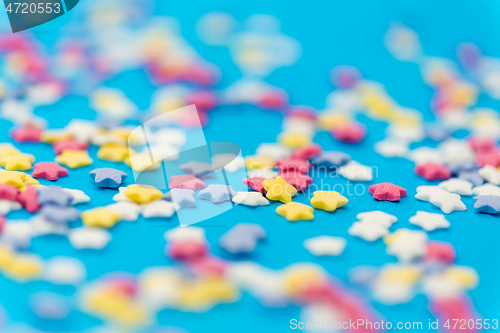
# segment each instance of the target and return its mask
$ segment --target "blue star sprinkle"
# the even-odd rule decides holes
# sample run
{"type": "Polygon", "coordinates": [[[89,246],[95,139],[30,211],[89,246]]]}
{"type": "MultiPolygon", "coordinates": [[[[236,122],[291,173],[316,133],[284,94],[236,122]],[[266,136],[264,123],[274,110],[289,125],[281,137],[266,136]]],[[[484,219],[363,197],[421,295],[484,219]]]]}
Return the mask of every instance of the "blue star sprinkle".
{"type": "Polygon", "coordinates": [[[479,175],[477,171],[463,171],[458,174],[458,178],[470,181],[473,185],[474,186],[479,186],[483,184],[484,183],[484,179],[480,176],[479,175]]]}
{"type": "Polygon", "coordinates": [[[46,188],[42,188],[38,189],[38,200],[41,205],[47,205],[68,206],[73,199],[72,195],[64,191],[58,187],[50,187],[46,188]]]}
{"type": "Polygon", "coordinates": [[[257,244],[258,240],[263,238],[267,235],[264,230],[260,225],[256,224],[244,223],[240,223],[235,226],[222,236],[219,240],[219,245],[228,252],[235,254],[248,253],[252,252],[255,248],[257,244]]]}
{"type": "Polygon", "coordinates": [[[427,137],[431,138],[433,140],[437,141],[441,141],[449,137],[450,136],[450,132],[441,125],[437,124],[432,124],[427,126],[425,130],[426,132],[427,137]]]}
{"type": "Polygon", "coordinates": [[[475,201],[474,208],[478,211],[483,213],[492,214],[499,214],[500,212],[500,196],[492,195],[483,195],[475,197],[474,198],[474,203],[475,201]]]}
{"type": "Polygon", "coordinates": [[[70,222],[77,220],[80,215],[80,211],[72,207],[68,207],[53,205],[45,205],[40,211],[40,215],[47,220],[56,224],[67,224],[70,222]]]}
{"type": "Polygon", "coordinates": [[[187,189],[172,189],[169,193],[171,194],[171,198],[173,202],[177,207],[182,208],[189,208],[196,207],[196,203],[195,192],[191,190],[187,189]]]}
{"type": "Polygon", "coordinates": [[[198,177],[201,176],[206,175],[212,172],[213,170],[212,165],[209,163],[195,161],[191,161],[189,162],[184,164],[180,166],[180,169],[189,174],[192,174],[198,177]]]}
{"type": "Polygon", "coordinates": [[[225,185],[212,184],[198,193],[198,194],[201,199],[208,200],[214,203],[221,203],[226,201],[230,201],[236,194],[236,193],[231,186],[225,185]]]}
{"type": "Polygon", "coordinates": [[[124,172],[116,169],[110,168],[99,168],[91,171],[89,174],[97,186],[101,187],[108,188],[118,188],[123,182],[128,175],[124,172]]]}
{"type": "Polygon", "coordinates": [[[461,173],[461,172],[470,171],[474,171],[479,169],[479,166],[474,162],[459,162],[457,163],[453,163],[448,166],[450,171],[453,175],[457,175],[461,173]]]}
{"type": "Polygon", "coordinates": [[[337,152],[333,151],[334,152],[325,152],[314,160],[313,163],[316,167],[325,167],[331,169],[333,169],[346,164],[351,160],[351,156],[345,153],[341,152],[337,152]]]}

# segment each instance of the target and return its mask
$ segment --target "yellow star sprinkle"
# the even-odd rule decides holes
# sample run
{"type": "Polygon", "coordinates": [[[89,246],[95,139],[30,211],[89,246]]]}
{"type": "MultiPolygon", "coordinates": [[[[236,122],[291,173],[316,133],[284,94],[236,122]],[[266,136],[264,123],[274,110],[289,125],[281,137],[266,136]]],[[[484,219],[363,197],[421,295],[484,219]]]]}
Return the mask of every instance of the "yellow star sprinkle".
{"type": "Polygon", "coordinates": [[[346,113],[338,111],[332,111],[319,115],[318,120],[318,126],[326,130],[329,130],[336,127],[347,123],[350,122],[350,117],[346,113]]]}
{"type": "Polygon", "coordinates": [[[83,212],[81,215],[82,220],[85,225],[89,227],[95,227],[110,228],[114,226],[120,219],[120,215],[110,210],[102,208],[98,208],[83,212]]]}
{"type": "Polygon", "coordinates": [[[20,280],[24,281],[33,279],[39,276],[42,272],[42,264],[39,259],[33,256],[29,255],[21,255],[17,254],[14,258],[13,262],[8,267],[6,270],[6,273],[16,280],[20,280]]]}
{"type": "Polygon", "coordinates": [[[18,149],[13,146],[12,144],[8,143],[2,143],[4,144],[0,144],[0,157],[2,157],[11,154],[20,153],[18,149]]]}
{"type": "Polygon", "coordinates": [[[44,142],[49,143],[53,143],[57,141],[61,141],[70,139],[72,138],[72,134],[68,132],[58,131],[46,131],[42,133],[41,137],[41,141],[44,142]]]}
{"type": "Polygon", "coordinates": [[[124,193],[124,195],[132,200],[137,203],[147,203],[159,199],[163,196],[162,192],[151,186],[146,185],[142,185],[132,184],[134,185],[129,185],[124,193]]]}
{"type": "Polygon", "coordinates": [[[10,153],[0,157],[0,166],[4,166],[6,170],[30,170],[34,161],[34,156],[29,154],[19,153],[10,153]]]}
{"type": "Polygon", "coordinates": [[[287,147],[294,148],[298,148],[306,146],[311,143],[311,138],[309,135],[302,133],[289,132],[289,133],[282,134],[279,139],[282,144],[287,147]]]}
{"type": "Polygon", "coordinates": [[[290,202],[280,206],[275,210],[278,214],[285,217],[289,221],[308,220],[312,220],[314,217],[313,211],[315,210],[311,207],[301,203],[294,202],[290,202]]]}
{"type": "Polygon", "coordinates": [[[97,153],[97,155],[100,159],[112,161],[116,162],[120,162],[124,160],[129,154],[129,150],[127,146],[123,144],[117,143],[107,143],[102,146],[97,153]]]}
{"type": "Polygon", "coordinates": [[[100,291],[94,291],[87,294],[84,299],[84,304],[88,309],[90,311],[110,319],[113,319],[124,323],[133,324],[139,324],[147,322],[147,315],[145,310],[140,306],[132,301],[128,296],[113,290],[107,290],[103,291],[99,290],[100,291]]]}
{"type": "Polygon", "coordinates": [[[325,285],[327,281],[323,272],[317,268],[313,266],[309,266],[301,264],[295,264],[295,265],[287,269],[284,275],[283,280],[285,291],[291,298],[302,297],[304,294],[306,292],[315,286],[319,287],[325,285]]]}
{"type": "Polygon", "coordinates": [[[411,284],[418,282],[420,275],[420,270],[414,266],[408,265],[397,265],[388,265],[384,268],[382,270],[380,275],[382,279],[388,279],[394,281],[403,282],[411,284]]]}
{"type": "Polygon", "coordinates": [[[340,192],[333,191],[315,191],[313,198],[311,198],[310,202],[313,207],[330,212],[334,211],[338,208],[348,203],[348,199],[338,193],[340,192]]]}
{"type": "Polygon", "coordinates": [[[62,153],[55,158],[56,162],[69,167],[70,168],[77,168],[91,164],[93,161],[89,156],[87,151],[83,150],[64,149],[62,153]]]}
{"type": "Polygon", "coordinates": [[[454,265],[456,266],[451,266],[444,271],[445,276],[456,281],[459,286],[470,289],[474,289],[478,283],[478,275],[476,271],[470,267],[462,266],[454,265]]]}
{"type": "Polygon", "coordinates": [[[147,153],[133,153],[132,155],[128,156],[124,159],[124,163],[130,167],[135,171],[137,172],[148,171],[154,170],[160,167],[160,162],[158,162],[152,163],[151,156],[147,153]]]}
{"type": "Polygon", "coordinates": [[[30,176],[22,172],[16,171],[5,171],[0,173],[0,183],[1,183],[14,186],[22,190],[28,185],[35,185],[39,184],[39,182],[30,176]]]}
{"type": "Polygon", "coordinates": [[[247,169],[258,169],[266,167],[270,167],[271,168],[275,166],[275,160],[267,156],[262,155],[260,156],[249,156],[245,157],[245,165],[247,169]]]}
{"type": "Polygon", "coordinates": [[[262,184],[266,191],[267,191],[266,196],[269,200],[280,201],[284,203],[288,203],[291,202],[291,198],[296,195],[297,191],[293,186],[289,184],[281,177],[277,177],[274,179],[268,179],[263,181],[262,184]]]}

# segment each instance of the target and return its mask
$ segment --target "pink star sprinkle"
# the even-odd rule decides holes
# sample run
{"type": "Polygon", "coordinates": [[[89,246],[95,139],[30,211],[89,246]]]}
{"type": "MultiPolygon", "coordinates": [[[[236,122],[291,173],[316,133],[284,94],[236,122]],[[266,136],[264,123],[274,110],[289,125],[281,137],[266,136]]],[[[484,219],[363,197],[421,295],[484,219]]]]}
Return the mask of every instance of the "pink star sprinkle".
{"type": "Polygon", "coordinates": [[[205,183],[193,175],[177,175],[179,176],[174,176],[170,177],[170,183],[169,188],[172,189],[187,189],[195,191],[199,189],[202,189],[206,187],[205,183]]]}
{"type": "Polygon", "coordinates": [[[19,191],[16,187],[6,184],[0,184],[0,199],[8,200],[12,201],[16,201],[18,197],[20,192],[19,191]]]}
{"type": "Polygon", "coordinates": [[[257,106],[261,107],[262,109],[271,110],[276,110],[280,109],[286,105],[288,101],[286,94],[279,91],[264,91],[259,98],[257,102],[257,106]]]}
{"type": "Polygon", "coordinates": [[[475,137],[477,138],[473,138],[469,139],[469,144],[473,150],[477,153],[482,152],[487,152],[497,148],[497,144],[494,139],[486,138],[481,138],[475,137]]]}
{"type": "Polygon", "coordinates": [[[243,181],[247,186],[254,190],[265,194],[266,192],[261,182],[265,180],[265,178],[259,177],[254,177],[252,178],[244,178],[243,181]]]}
{"type": "Polygon", "coordinates": [[[13,130],[11,133],[12,138],[17,142],[40,142],[41,135],[43,131],[43,129],[37,126],[31,125],[23,125],[23,126],[13,130]]]}
{"type": "Polygon", "coordinates": [[[312,178],[307,175],[301,173],[296,171],[290,170],[292,171],[285,171],[278,176],[280,176],[288,183],[297,189],[297,191],[302,191],[306,189],[311,183],[312,182],[312,178]]]}
{"type": "Polygon", "coordinates": [[[340,125],[334,128],[331,132],[335,139],[342,142],[353,143],[357,143],[363,140],[366,135],[366,131],[364,127],[359,124],[353,123],[346,124],[340,125]]]}
{"type": "Polygon", "coordinates": [[[452,264],[455,261],[456,255],[455,251],[452,245],[444,242],[432,241],[433,242],[428,242],[427,246],[427,250],[423,260],[435,262],[440,262],[444,263],[448,265],[452,264]]]}
{"type": "Polygon", "coordinates": [[[172,244],[169,248],[169,255],[172,259],[189,261],[204,258],[208,253],[208,252],[205,244],[195,241],[188,240],[184,241],[177,241],[172,244]]]}
{"type": "Polygon", "coordinates": [[[298,171],[298,172],[306,174],[312,166],[310,162],[304,159],[294,158],[288,158],[277,161],[276,166],[276,167],[280,172],[289,171],[298,171]]]}
{"type": "Polygon", "coordinates": [[[311,144],[311,145],[295,150],[290,157],[293,158],[303,159],[306,160],[310,160],[318,156],[322,153],[322,149],[320,145],[316,144],[311,144]]]}
{"type": "Polygon", "coordinates": [[[39,162],[34,165],[33,170],[32,177],[37,178],[44,178],[48,180],[54,181],[61,177],[68,175],[68,170],[58,164],[54,162],[39,162]]]}
{"type": "Polygon", "coordinates": [[[383,182],[385,183],[375,184],[370,186],[369,191],[373,196],[376,200],[385,201],[399,201],[402,197],[406,196],[407,192],[404,188],[388,182],[383,182]]]}
{"type": "Polygon", "coordinates": [[[0,234],[3,230],[6,222],[5,216],[1,215],[0,218],[0,234]]]}
{"type": "Polygon", "coordinates": [[[54,151],[56,155],[57,155],[61,154],[64,149],[81,150],[88,150],[89,145],[86,143],[81,142],[73,140],[69,139],[71,140],[64,140],[58,141],[53,144],[54,151]]]}
{"type": "Polygon", "coordinates": [[[492,149],[487,151],[478,151],[476,154],[476,161],[480,166],[489,165],[496,167],[500,166],[500,152],[495,148],[492,149]]]}
{"type": "Polygon", "coordinates": [[[446,180],[451,177],[451,173],[449,169],[445,166],[440,164],[430,163],[423,163],[425,164],[420,164],[416,166],[415,171],[416,174],[430,181],[435,180],[446,180]]]}
{"type": "Polygon", "coordinates": [[[27,187],[24,192],[21,192],[18,197],[17,200],[28,212],[33,213],[37,212],[39,210],[40,206],[38,199],[38,196],[36,188],[32,186],[27,186],[27,187]]]}

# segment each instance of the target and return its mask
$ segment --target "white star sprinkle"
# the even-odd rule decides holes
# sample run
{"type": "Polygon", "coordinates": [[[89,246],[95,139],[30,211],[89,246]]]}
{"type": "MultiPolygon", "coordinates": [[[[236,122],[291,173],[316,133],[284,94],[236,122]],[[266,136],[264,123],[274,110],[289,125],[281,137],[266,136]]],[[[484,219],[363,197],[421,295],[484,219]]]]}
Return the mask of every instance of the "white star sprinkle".
{"type": "Polygon", "coordinates": [[[284,159],[290,155],[291,151],[290,149],[280,144],[274,143],[263,143],[258,146],[258,147],[256,151],[256,155],[263,155],[268,156],[276,160],[284,159]]]}
{"type": "Polygon", "coordinates": [[[5,215],[12,211],[17,210],[19,210],[23,207],[18,202],[7,200],[1,199],[0,202],[0,215],[5,215]]]}
{"type": "Polygon", "coordinates": [[[431,231],[440,228],[447,228],[451,225],[446,219],[444,215],[441,214],[431,213],[423,211],[418,211],[416,215],[412,216],[409,220],[409,222],[418,226],[422,228],[427,231],[431,231]]]}
{"type": "Polygon", "coordinates": [[[304,247],[310,252],[314,255],[319,256],[328,255],[332,256],[336,256],[340,255],[343,251],[346,245],[346,240],[342,238],[329,236],[320,236],[304,240],[304,247]]]}
{"type": "Polygon", "coordinates": [[[264,168],[263,168],[247,170],[247,174],[249,178],[258,177],[264,178],[267,179],[273,179],[280,174],[277,172],[272,170],[272,168],[266,167],[264,168]]]}
{"type": "Polygon", "coordinates": [[[484,179],[487,181],[496,185],[500,185],[500,171],[496,168],[490,165],[486,165],[484,166],[478,170],[478,174],[484,179]]]}
{"type": "Polygon", "coordinates": [[[486,184],[479,186],[474,187],[472,191],[476,195],[495,195],[500,196],[500,187],[490,183],[486,183],[486,184]]]}
{"type": "Polygon", "coordinates": [[[269,205],[269,201],[265,198],[263,197],[262,193],[258,192],[237,192],[236,196],[233,197],[232,201],[236,203],[237,204],[241,204],[249,206],[269,205]]]}
{"type": "Polygon", "coordinates": [[[199,227],[187,226],[189,227],[177,227],[167,231],[164,234],[164,239],[169,242],[190,240],[204,242],[206,238],[205,237],[205,231],[203,228],[199,227]]]}
{"type": "Polygon", "coordinates": [[[371,212],[366,212],[360,213],[356,215],[356,218],[362,222],[376,223],[385,227],[388,228],[394,223],[398,221],[397,217],[382,211],[369,211],[371,212]]]}
{"type": "Polygon", "coordinates": [[[72,196],[71,204],[75,205],[76,204],[88,202],[90,201],[90,197],[87,195],[81,190],[64,188],[62,190],[66,192],[72,196]]]}
{"type": "Polygon", "coordinates": [[[359,237],[367,241],[374,241],[380,238],[389,234],[388,228],[380,224],[376,223],[369,222],[363,221],[358,222],[354,222],[348,230],[348,232],[350,235],[359,237]]]}
{"type": "Polygon", "coordinates": [[[155,201],[141,205],[142,211],[142,216],[147,218],[158,217],[170,217],[176,212],[174,203],[163,200],[157,200],[155,201]]]}
{"type": "Polygon", "coordinates": [[[121,201],[107,206],[105,206],[105,208],[111,210],[116,213],[120,215],[120,220],[129,221],[136,221],[141,211],[141,207],[137,204],[130,202],[125,201],[121,201]]]}
{"type": "Polygon", "coordinates": [[[337,169],[338,174],[350,180],[363,181],[371,181],[373,178],[373,171],[371,167],[363,165],[355,161],[352,161],[337,169]]]}
{"type": "Polygon", "coordinates": [[[443,193],[438,193],[431,196],[429,202],[438,207],[446,214],[452,213],[454,211],[464,211],[468,209],[461,200],[460,195],[446,192],[441,192],[443,193]]]}
{"type": "Polygon", "coordinates": [[[408,145],[406,142],[397,140],[389,139],[385,139],[374,144],[374,150],[381,155],[385,157],[405,157],[408,151],[408,145]]]}
{"type": "Polygon", "coordinates": [[[427,234],[422,231],[416,231],[408,229],[398,229],[396,232],[383,238],[387,245],[387,253],[395,256],[401,261],[408,261],[423,256],[427,249],[427,234]]]}
{"type": "Polygon", "coordinates": [[[441,182],[438,186],[449,192],[454,193],[461,195],[472,195],[472,190],[473,184],[469,181],[461,179],[455,178],[441,182]]]}
{"type": "Polygon", "coordinates": [[[72,246],[77,249],[102,249],[108,244],[111,239],[111,234],[107,230],[100,228],[95,228],[81,227],[72,230],[69,235],[69,239],[72,246]]]}

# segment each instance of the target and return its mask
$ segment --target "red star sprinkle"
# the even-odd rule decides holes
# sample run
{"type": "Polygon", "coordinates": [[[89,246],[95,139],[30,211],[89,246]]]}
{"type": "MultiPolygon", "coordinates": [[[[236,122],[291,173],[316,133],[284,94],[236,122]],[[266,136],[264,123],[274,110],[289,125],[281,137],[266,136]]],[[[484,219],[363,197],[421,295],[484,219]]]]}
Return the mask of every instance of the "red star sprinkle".
{"type": "Polygon", "coordinates": [[[5,216],[1,215],[3,216],[0,216],[0,234],[3,230],[6,222],[5,216]]]}
{"type": "Polygon", "coordinates": [[[265,178],[259,177],[254,177],[252,178],[244,178],[243,181],[247,186],[254,190],[265,194],[266,192],[261,182],[265,180],[265,178]]]}
{"type": "Polygon", "coordinates": [[[19,191],[16,187],[6,184],[0,184],[0,199],[8,200],[12,201],[16,201],[20,192],[19,191]]]}
{"type": "Polygon", "coordinates": [[[57,155],[61,154],[64,149],[81,150],[88,150],[89,145],[86,143],[81,142],[73,140],[69,139],[71,140],[64,140],[58,141],[53,144],[54,151],[56,155],[57,155]]]}
{"type": "Polygon", "coordinates": [[[268,110],[275,110],[280,109],[287,104],[288,100],[286,93],[279,91],[264,91],[258,98],[257,104],[260,108],[268,110]]]}
{"type": "Polygon", "coordinates": [[[373,196],[376,200],[385,201],[399,201],[403,197],[407,195],[407,191],[403,188],[392,183],[384,182],[385,183],[375,184],[370,186],[369,191],[373,196]]]}
{"type": "Polygon", "coordinates": [[[43,129],[37,126],[31,125],[23,125],[23,126],[13,130],[11,133],[11,137],[17,142],[40,142],[41,136],[43,129]]]}
{"type": "Polygon", "coordinates": [[[297,191],[302,191],[306,189],[311,183],[313,179],[307,175],[301,173],[296,171],[290,170],[292,171],[286,171],[280,174],[279,176],[280,176],[288,183],[297,189],[297,191]]]}
{"type": "Polygon", "coordinates": [[[426,253],[423,259],[427,261],[438,262],[442,262],[448,265],[452,264],[455,261],[456,255],[455,251],[452,245],[444,242],[433,241],[427,243],[427,248],[426,253]]]}
{"type": "Polygon", "coordinates": [[[316,111],[312,108],[305,106],[298,106],[300,107],[295,107],[289,110],[287,114],[288,118],[293,117],[294,119],[301,118],[307,120],[316,120],[317,116],[317,115],[316,111]]]}
{"type": "Polygon", "coordinates": [[[416,166],[415,171],[416,174],[430,181],[435,180],[448,180],[451,176],[451,172],[446,166],[438,164],[432,163],[426,163],[424,164],[420,164],[416,166]]]}
{"type": "Polygon", "coordinates": [[[35,164],[33,170],[32,177],[37,178],[44,178],[48,180],[54,181],[61,177],[68,175],[68,170],[58,164],[54,162],[40,162],[35,164]]]}
{"type": "Polygon", "coordinates": [[[480,166],[489,165],[496,167],[500,166],[500,152],[495,148],[487,151],[478,151],[476,154],[476,161],[480,166]]]}
{"type": "Polygon", "coordinates": [[[490,151],[496,149],[497,145],[497,144],[494,139],[486,138],[479,138],[475,137],[477,138],[472,138],[469,140],[469,144],[473,150],[477,153],[490,151]]]}
{"type": "Polygon", "coordinates": [[[317,144],[311,144],[311,145],[295,150],[290,157],[292,158],[296,158],[301,159],[310,160],[318,156],[322,153],[322,147],[317,144]]]}
{"type": "Polygon", "coordinates": [[[172,259],[185,260],[189,261],[201,259],[207,255],[207,249],[204,243],[187,240],[185,241],[177,241],[172,244],[169,248],[169,255],[172,259]]]}
{"type": "Polygon", "coordinates": [[[335,127],[331,132],[335,139],[342,142],[353,143],[357,143],[363,140],[366,135],[366,131],[364,127],[359,124],[353,123],[349,123],[341,125],[335,127]]]}
{"type": "Polygon", "coordinates": [[[24,192],[21,192],[18,197],[17,200],[28,212],[33,213],[37,212],[39,210],[40,206],[38,199],[38,196],[36,188],[32,186],[27,186],[27,187],[24,192]]]}
{"type": "Polygon", "coordinates": [[[195,190],[202,189],[206,187],[205,183],[193,175],[177,175],[179,176],[174,176],[170,177],[170,183],[169,188],[172,189],[187,189],[195,191],[195,190]]]}
{"type": "Polygon", "coordinates": [[[277,161],[276,166],[276,167],[280,172],[289,171],[298,171],[298,172],[306,174],[308,172],[312,165],[308,161],[304,159],[292,158],[288,158],[277,161]]]}

